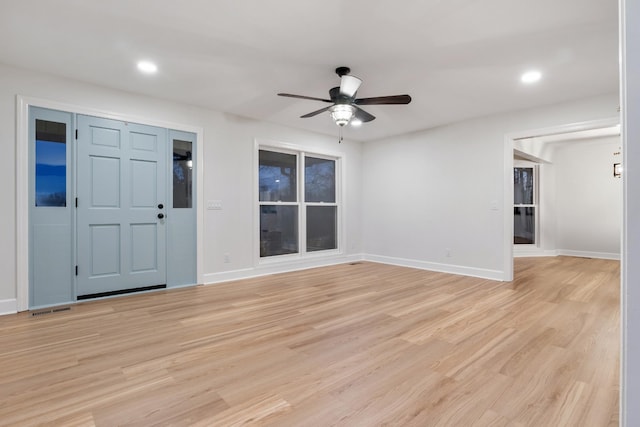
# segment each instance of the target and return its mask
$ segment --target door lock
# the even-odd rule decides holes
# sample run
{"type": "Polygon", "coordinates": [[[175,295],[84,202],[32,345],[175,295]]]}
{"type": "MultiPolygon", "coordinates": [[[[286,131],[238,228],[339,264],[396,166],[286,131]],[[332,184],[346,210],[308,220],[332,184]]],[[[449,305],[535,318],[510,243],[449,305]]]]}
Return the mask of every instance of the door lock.
{"type": "Polygon", "coordinates": [[[164,214],[163,213],[160,213],[156,216],[160,219],[163,219],[164,218],[164,214]]]}
{"type": "Polygon", "coordinates": [[[163,209],[164,207],[165,206],[161,203],[157,205],[158,209],[163,209]]]}

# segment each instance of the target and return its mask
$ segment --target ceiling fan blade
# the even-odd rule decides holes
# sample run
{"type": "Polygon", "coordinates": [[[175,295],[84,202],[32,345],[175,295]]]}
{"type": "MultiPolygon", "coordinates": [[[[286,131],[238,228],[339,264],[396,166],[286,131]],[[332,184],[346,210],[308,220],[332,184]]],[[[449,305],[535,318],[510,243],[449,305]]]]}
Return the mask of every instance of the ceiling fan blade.
{"type": "Polygon", "coordinates": [[[299,95],[284,93],[279,93],[276,95],[280,96],[293,98],[311,100],[320,101],[330,103],[334,102],[328,99],[325,99],[313,97],[299,95]]]}
{"type": "Polygon", "coordinates": [[[387,96],[366,98],[362,98],[354,100],[354,104],[359,105],[373,105],[396,104],[409,104],[411,101],[411,97],[408,95],[395,95],[393,96],[387,96]]]}
{"type": "Polygon", "coordinates": [[[330,106],[312,112],[304,115],[299,117],[303,118],[307,118],[315,116],[329,110],[332,106],[330,106]]]}
{"type": "Polygon", "coordinates": [[[356,110],[354,116],[357,119],[364,123],[365,122],[369,122],[375,119],[375,116],[374,116],[360,108],[354,105],[354,106],[356,110]]]}
{"type": "Polygon", "coordinates": [[[359,88],[362,83],[362,80],[354,76],[348,75],[341,76],[340,94],[352,98],[359,88]]]}

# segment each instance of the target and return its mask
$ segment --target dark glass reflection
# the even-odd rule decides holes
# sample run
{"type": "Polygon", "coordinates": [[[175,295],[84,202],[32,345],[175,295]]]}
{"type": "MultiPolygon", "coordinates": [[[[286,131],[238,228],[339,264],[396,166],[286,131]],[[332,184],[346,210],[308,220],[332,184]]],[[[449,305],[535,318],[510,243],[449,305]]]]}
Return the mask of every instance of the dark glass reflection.
{"type": "Polygon", "coordinates": [[[188,141],[173,140],[173,208],[192,208],[192,183],[193,169],[192,142],[188,141]]]}
{"type": "Polygon", "coordinates": [[[280,206],[270,205],[260,207],[260,257],[298,253],[298,206],[280,206]]]}
{"type": "Polygon", "coordinates": [[[297,202],[297,181],[296,177],[297,169],[296,165],[297,161],[296,155],[260,150],[259,153],[259,201],[272,201],[293,202],[297,202]]]}
{"type": "Polygon", "coordinates": [[[336,200],[335,175],[335,160],[331,160],[309,157],[305,157],[305,202],[321,202],[334,203],[336,200]]]}
{"type": "Polygon", "coordinates": [[[333,249],[337,248],[337,206],[307,206],[307,252],[333,249]]]}
{"type": "Polygon", "coordinates": [[[35,205],[39,207],[66,207],[66,178],[67,172],[66,149],[66,124],[36,119],[35,148],[35,205]]]}
{"type": "Polygon", "coordinates": [[[534,182],[533,167],[514,167],[514,204],[519,205],[529,205],[534,204],[534,182]]]}
{"type": "Polygon", "coordinates": [[[531,207],[514,207],[514,244],[535,244],[535,208],[531,207]]]}

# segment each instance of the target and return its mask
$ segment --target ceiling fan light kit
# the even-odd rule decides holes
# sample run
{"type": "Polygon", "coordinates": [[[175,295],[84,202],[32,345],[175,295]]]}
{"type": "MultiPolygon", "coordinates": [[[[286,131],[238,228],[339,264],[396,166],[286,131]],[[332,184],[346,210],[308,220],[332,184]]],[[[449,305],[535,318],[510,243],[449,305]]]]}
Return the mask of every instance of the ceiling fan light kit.
{"type": "Polygon", "coordinates": [[[362,83],[362,80],[354,76],[346,75],[341,76],[340,94],[351,98],[354,97],[357,91],[362,83]]]}
{"type": "Polygon", "coordinates": [[[331,116],[334,121],[338,126],[342,127],[346,125],[350,122],[353,117],[355,112],[355,108],[351,105],[347,104],[336,104],[329,108],[331,116]]]}
{"type": "Polygon", "coordinates": [[[340,137],[339,141],[342,141],[341,129],[353,119],[361,123],[369,122],[375,119],[374,116],[357,106],[360,105],[391,105],[408,104],[412,101],[410,95],[398,95],[364,98],[356,98],[357,91],[362,83],[362,80],[349,74],[351,70],[347,67],[338,67],[335,71],[337,75],[341,78],[341,83],[339,87],[335,87],[329,90],[330,99],[326,99],[285,93],[278,93],[279,96],[310,100],[334,104],[301,116],[301,118],[306,118],[313,117],[326,111],[328,111],[334,121],[340,128],[340,137]]]}

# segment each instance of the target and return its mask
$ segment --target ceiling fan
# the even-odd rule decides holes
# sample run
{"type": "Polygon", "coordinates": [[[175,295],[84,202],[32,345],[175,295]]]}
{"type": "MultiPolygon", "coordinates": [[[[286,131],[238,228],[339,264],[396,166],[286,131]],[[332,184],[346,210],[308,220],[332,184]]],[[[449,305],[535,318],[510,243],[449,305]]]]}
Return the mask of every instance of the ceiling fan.
{"type": "Polygon", "coordinates": [[[340,87],[335,87],[329,90],[330,99],[326,99],[292,94],[284,93],[278,93],[279,96],[319,101],[333,104],[326,107],[301,116],[301,118],[307,118],[315,116],[324,112],[329,111],[334,121],[338,126],[343,127],[354,119],[363,122],[369,122],[375,119],[374,116],[360,108],[361,105],[378,105],[401,104],[408,104],[412,101],[409,95],[399,95],[375,97],[363,98],[356,98],[356,93],[363,81],[355,76],[350,75],[350,68],[344,66],[336,68],[335,72],[341,79],[340,87]]]}

